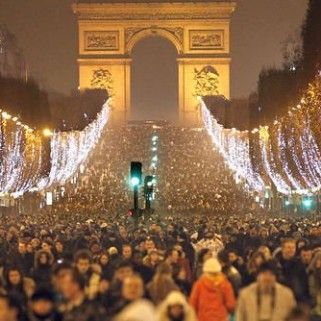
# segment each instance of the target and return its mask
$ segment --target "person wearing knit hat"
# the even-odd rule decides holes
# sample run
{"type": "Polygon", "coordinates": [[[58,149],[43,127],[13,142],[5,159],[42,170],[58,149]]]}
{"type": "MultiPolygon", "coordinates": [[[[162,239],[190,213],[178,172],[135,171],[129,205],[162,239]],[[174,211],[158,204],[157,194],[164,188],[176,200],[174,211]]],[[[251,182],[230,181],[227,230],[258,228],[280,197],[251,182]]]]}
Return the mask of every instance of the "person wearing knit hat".
{"type": "Polygon", "coordinates": [[[214,258],[209,258],[211,259],[206,260],[203,267],[203,273],[218,273],[222,272],[222,268],[218,260],[214,258]]]}
{"type": "Polygon", "coordinates": [[[62,321],[62,316],[58,313],[56,309],[55,302],[54,293],[47,289],[43,288],[37,290],[32,296],[30,302],[30,311],[28,316],[28,320],[33,321],[44,321],[42,320],[51,321],[62,321]]]}
{"type": "Polygon", "coordinates": [[[236,305],[236,301],[233,289],[231,284],[227,279],[222,272],[222,267],[216,258],[211,258],[206,260],[203,267],[203,273],[199,280],[197,280],[193,286],[191,294],[188,302],[194,307],[197,315],[198,321],[227,321],[230,313],[233,313],[236,305]]]}

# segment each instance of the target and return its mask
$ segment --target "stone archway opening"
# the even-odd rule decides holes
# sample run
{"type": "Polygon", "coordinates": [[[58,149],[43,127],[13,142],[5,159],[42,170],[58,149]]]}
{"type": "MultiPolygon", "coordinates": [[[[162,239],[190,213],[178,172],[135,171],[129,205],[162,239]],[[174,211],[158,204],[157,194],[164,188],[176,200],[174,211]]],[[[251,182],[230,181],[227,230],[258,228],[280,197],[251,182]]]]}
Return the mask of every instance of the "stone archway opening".
{"type": "Polygon", "coordinates": [[[94,88],[107,88],[112,97],[111,103],[111,119],[113,124],[120,125],[125,123],[131,116],[132,103],[131,86],[132,60],[131,55],[135,45],[148,36],[158,36],[168,39],[176,49],[177,53],[178,78],[178,97],[179,123],[185,126],[197,126],[201,124],[199,104],[199,96],[206,96],[212,93],[223,95],[228,99],[230,95],[230,19],[237,2],[228,0],[199,0],[183,2],[137,0],[136,2],[122,0],[106,1],[82,0],[73,5],[73,11],[77,15],[79,36],[79,89],[94,88]]]}
{"type": "Polygon", "coordinates": [[[130,120],[166,120],[172,122],[177,122],[179,117],[178,104],[178,71],[177,60],[178,54],[177,49],[171,41],[161,36],[148,36],[136,42],[131,52],[131,109],[130,120]]]}

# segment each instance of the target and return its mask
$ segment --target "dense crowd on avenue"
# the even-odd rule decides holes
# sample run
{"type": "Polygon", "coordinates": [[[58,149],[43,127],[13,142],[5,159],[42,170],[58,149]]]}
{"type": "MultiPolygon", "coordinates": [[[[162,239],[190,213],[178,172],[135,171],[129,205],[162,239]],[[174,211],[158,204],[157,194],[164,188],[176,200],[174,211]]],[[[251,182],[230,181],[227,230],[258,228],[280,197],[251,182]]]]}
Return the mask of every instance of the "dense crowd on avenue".
{"type": "Polygon", "coordinates": [[[103,214],[87,216],[74,213],[60,215],[44,211],[36,216],[2,217],[0,221],[0,321],[98,321],[102,320],[131,321],[225,321],[229,320],[246,321],[321,320],[321,223],[306,219],[286,219],[266,217],[255,218],[250,214],[239,216],[206,215],[192,216],[155,216],[136,222],[126,214],[117,218],[103,214]]]}
{"type": "Polygon", "coordinates": [[[76,179],[67,183],[64,188],[64,196],[54,206],[58,212],[73,212],[85,214],[103,212],[110,215],[123,213],[132,206],[132,193],[129,182],[129,167],[132,160],[142,161],[144,173],[148,175],[156,175],[155,198],[157,207],[169,213],[175,214],[186,213],[206,213],[214,211],[223,214],[241,212],[246,211],[251,208],[253,201],[243,189],[242,184],[236,184],[232,174],[217,151],[213,150],[213,146],[205,130],[181,128],[164,123],[157,123],[134,123],[130,126],[119,128],[111,128],[107,127],[83,170],[79,171],[76,179]],[[153,136],[157,136],[157,144],[153,147],[152,140],[153,136]],[[156,155],[156,167],[151,167],[152,161],[156,155]]]}
{"type": "Polygon", "coordinates": [[[0,216],[0,321],[240,321],[310,321],[321,320],[321,224],[314,220],[273,218],[262,213],[253,215],[253,201],[242,184],[236,184],[235,180],[204,130],[181,128],[162,123],[132,124],[123,128],[107,128],[88,160],[73,179],[55,190],[53,206],[37,208],[22,206],[18,215],[13,213],[0,216]],[[132,192],[129,182],[129,165],[132,160],[142,161],[144,175],[155,175],[155,199],[152,204],[156,211],[137,219],[128,215],[128,210],[132,205],[132,192]]]}

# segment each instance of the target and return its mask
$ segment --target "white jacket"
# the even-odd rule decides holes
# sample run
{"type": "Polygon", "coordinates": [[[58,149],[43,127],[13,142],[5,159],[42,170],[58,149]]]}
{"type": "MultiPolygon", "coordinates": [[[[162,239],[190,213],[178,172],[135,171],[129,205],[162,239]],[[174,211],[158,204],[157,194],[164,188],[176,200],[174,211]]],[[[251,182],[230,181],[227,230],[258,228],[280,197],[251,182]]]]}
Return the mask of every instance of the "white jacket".
{"type": "MultiPolygon", "coordinates": [[[[259,316],[258,315],[257,292],[258,283],[253,283],[241,291],[238,301],[236,313],[236,321],[257,321],[259,316]]],[[[293,293],[290,289],[276,282],[275,295],[275,304],[273,316],[271,321],[284,321],[286,318],[295,307],[296,303],[293,293]]]]}

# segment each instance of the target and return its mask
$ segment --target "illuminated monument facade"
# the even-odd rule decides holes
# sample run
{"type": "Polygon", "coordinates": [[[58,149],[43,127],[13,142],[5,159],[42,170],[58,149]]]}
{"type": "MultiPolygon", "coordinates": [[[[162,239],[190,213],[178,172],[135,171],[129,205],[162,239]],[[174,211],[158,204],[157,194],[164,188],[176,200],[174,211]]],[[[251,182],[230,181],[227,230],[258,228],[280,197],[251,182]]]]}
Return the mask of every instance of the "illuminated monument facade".
{"type": "Polygon", "coordinates": [[[220,94],[230,98],[230,19],[236,5],[235,1],[197,1],[191,2],[147,1],[115,1],[86,0],[73,5],[73,10],[78,19],[79,35],[79,84],[81,89],[97,87],[106,87],[112,99],[112,118],[114,123],[123,123],[129,118],[131,103],[131,54],[136,43],[147,37],[163,37],[170,41],[175,47],[177,51],[178,77],[178,96],[179,122],[186,126],[199,124],[200,118],[198,96],[220,94]]]}

